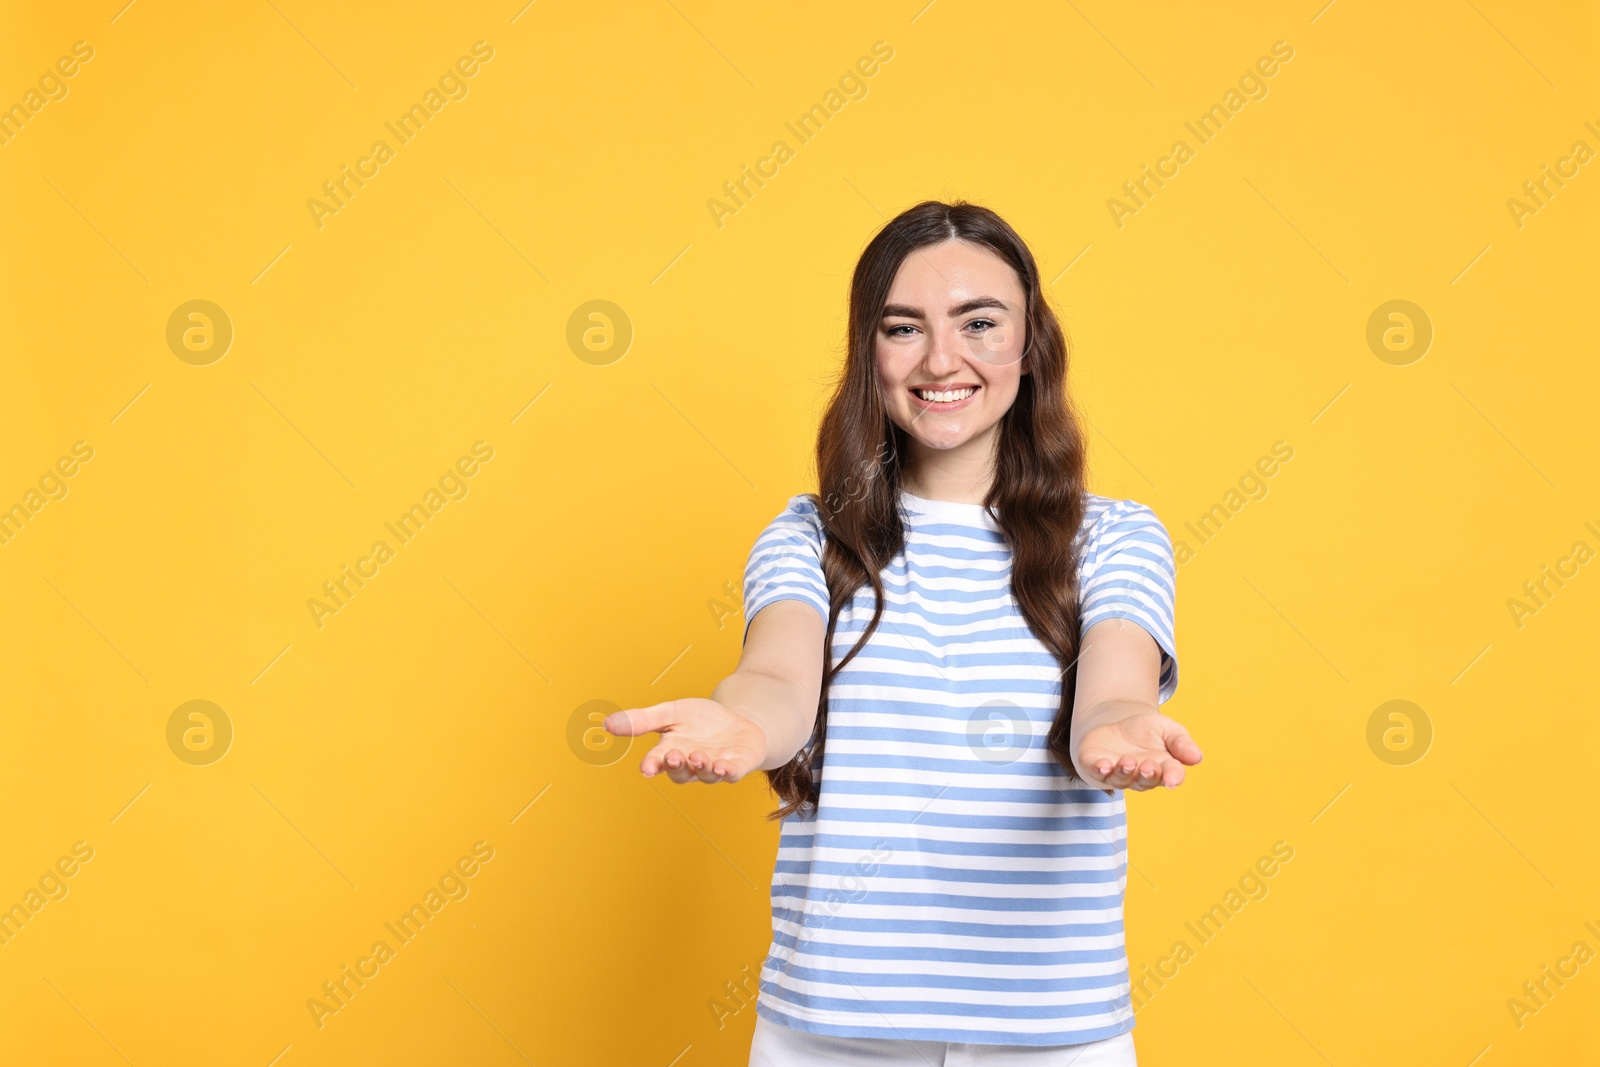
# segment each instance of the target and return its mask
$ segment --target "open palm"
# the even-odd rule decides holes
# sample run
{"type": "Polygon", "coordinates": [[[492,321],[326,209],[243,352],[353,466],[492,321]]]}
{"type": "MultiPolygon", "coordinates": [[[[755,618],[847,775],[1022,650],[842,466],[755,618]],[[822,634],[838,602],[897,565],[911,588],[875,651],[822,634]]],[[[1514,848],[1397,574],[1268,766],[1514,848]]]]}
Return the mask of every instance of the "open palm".
{"type": "Polygon", "coordinates": [[[614,735],[630,736],[659,731],[661,741],[647,753],[640,765],[641,773],[650,778],[665,768],[671,781],[682,784],[697,780],[704,783],[734,782],[761,765],[767,754],[767,738],[759,724],[731,711],[716,701],[703,698],[681,698],[643,708],[620,711],[607,716],[602,725],[614,735]]]}
{"type": "Polygon", "coordinates": [[[1089,730],[1081,740],[1074,761],[1084,780],[1110,793],[1118,788],[1144,790],[1160,786],[1174,788],[1185,779],[1185,766],[1200,763],[1202,753],[1185,728],[1174,720],[1155,711],[1133,715],[1089,730]]]}

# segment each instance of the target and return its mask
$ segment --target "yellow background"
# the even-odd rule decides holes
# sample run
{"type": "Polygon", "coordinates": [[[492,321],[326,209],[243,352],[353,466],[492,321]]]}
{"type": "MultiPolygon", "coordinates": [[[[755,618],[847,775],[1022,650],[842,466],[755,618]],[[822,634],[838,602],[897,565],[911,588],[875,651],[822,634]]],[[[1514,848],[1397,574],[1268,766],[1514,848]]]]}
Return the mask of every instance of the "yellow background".
{"type": "Polygon", "coordinates": [[[1599,550],[1594,305],[1600,164],[1593,161],[1519,228],[1505,202],[1600,124],[1595,5],[1471,2],[1193,5],[896,3],[339,4],[110,2],[8,6],[0,22],[0,105],[17,101],[79,39],[95,54],[0,152],[4,385],[0,392],[0,506],[10,507],[78,440],[95,454],[0,552],[5,710],[0,760],[0,906],[20,899],[79,840],[95,854],[0,952],[0,1049],[7,1064],[744,1064],[754,1009],[717,1017],[709,1003],[763,958],[776,831],[762,780],[712,790],[639,777],[644,744],[583,759],[567,738],[576,708],[705,694],[736,662],[740,625],[707,605],[739,581],[751,541],[792,494],[812,489],[812,435],[841,351],[849,271],[873,230],[918,199],[968,197],[997,209],[1030,241],[1075,347],[1071,386],[1093,423],[1093,489],[1154,506],[1175,540],[1280,439],[1295,456],[1179,573],[1181,687],[1165,710],[1191,728],[1207,755],[1182,788],[1130,799],[1129,959],[1137,976],[1281,839],[1295,857],[1139,1011],[1135,1033],[1142,1064],[1600,1064],[1600,962],[1591,961],[1519,1029],[1506,1003],[1581,940],[1599,952],[1593,670],[1600,563],[1590,562],[1519,629],[1506,603],[1581,540],[1599,550]],[[315,625],[307,604],[480,439],[495,456],[340,612],[315,625]],[[338,1012],[316,1025],[307,1004],[479,840],[495,857],[338,1012]],[[315,225],[307,204],[480,39],[495,55],[338,213],[315,225]],[[1366,346],[1367,318],[1392,298],[1423,307],[1436,334],[1423,359],[1394,367],[1366,346]],[[191,366],[166,345],[168,317],[195,298],[221,306],[236,334],[220,361],[191,366]],[[235,732],[222,760],[194,767],[167,746],[173,709],[197,698],[222,707],[235,732]],[[1367,747],[1368,717],[1395,698],[1422,707],[1434,736],[1422,760],[1395,767],[1367,747]],[[565,339],[574,308],[611,300],[632,322],[632,346],[609,366],[580,360],[565,339]],[[1209,145],[1183,130],[1281,39],[1295,53],[1209,145]],[[895,52],[808,145],[784,130],[881,39],[895,52]],[[1106,203],[1181,137],[1197,154],[1120,229],[1106,203]],[[706,203],[781,138],[795,155],[720,228],[706,203]]]}

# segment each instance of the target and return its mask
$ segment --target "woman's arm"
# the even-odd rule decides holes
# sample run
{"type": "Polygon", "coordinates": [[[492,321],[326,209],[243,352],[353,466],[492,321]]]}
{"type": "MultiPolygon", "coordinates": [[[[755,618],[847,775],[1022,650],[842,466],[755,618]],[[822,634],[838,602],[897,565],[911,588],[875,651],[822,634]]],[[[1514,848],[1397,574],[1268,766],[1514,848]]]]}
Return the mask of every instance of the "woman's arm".
{"type": "Polygon", "coordinates": [[[799,600],[781,600],[768,605],[752,620],[737,669],[713,690],[711,699],[760,725],[766,737],[767,756],[756,769],[775,769],[788,763],[810,738],[816,718],[823,668],[824,622],[814,608],[799,600]]]}
{"type": "Polygon", "coordinates": [[[1198,764],[1203,755],[1184,727],[1158,711],[1160,648],[1147,630],[1129,619],[1113,618],[1096,623],[1085,634],[1077,663],[1077,680],[1069,745],[1079,776],[1109,793],[1118,788],[1149,789],[1161,784],[1173,789],[1185,779],[1184,765],[1198,764]]]}
{"type": "Polygon", "coordinates": [[[751,622],[737,668],[713,689],[710,699],[682,698],[642,708],[616,712],[606,718],[604,727],[620,737],[659,731],[661,738],[640,763],[641,772],[649,778],[665,767],[672,782],[734,782],[753,770],[777,769],[790,761],[809,739],[814,726],[823,669],[824,622],[815,607],[798,600],[778,600],[761,609],[751,622]]]}

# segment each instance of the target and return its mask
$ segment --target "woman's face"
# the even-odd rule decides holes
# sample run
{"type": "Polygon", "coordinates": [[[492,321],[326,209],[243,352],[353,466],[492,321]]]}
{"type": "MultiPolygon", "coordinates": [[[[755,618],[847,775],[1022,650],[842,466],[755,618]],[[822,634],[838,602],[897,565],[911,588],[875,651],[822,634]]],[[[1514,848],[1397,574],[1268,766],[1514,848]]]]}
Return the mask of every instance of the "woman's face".
{"type": "Polygon", "coordinates": [[[891,420],[924,448],[942,450],[992,449],[999,422],[1018,394],[1026,342],[1025,294],[1016,271],[984,246],[960,240],[949,240],[913,251],[903,261],[890,288],[875,340],[877,374],[891,420]]]}

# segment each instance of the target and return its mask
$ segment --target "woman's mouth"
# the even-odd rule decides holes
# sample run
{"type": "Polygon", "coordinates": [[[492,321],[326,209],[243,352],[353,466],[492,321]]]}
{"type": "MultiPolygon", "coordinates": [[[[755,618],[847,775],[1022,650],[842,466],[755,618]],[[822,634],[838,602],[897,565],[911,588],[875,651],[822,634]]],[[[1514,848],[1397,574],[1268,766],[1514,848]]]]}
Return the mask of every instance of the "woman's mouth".
{"type": "Polygon", "coordinates": [[[908,390],[916,402],[916,406],[926,412],[946,412],[958,410],[967,405],[982,387],[974,385],[958,385],[949,387],[914,387],[908,390]]]}

